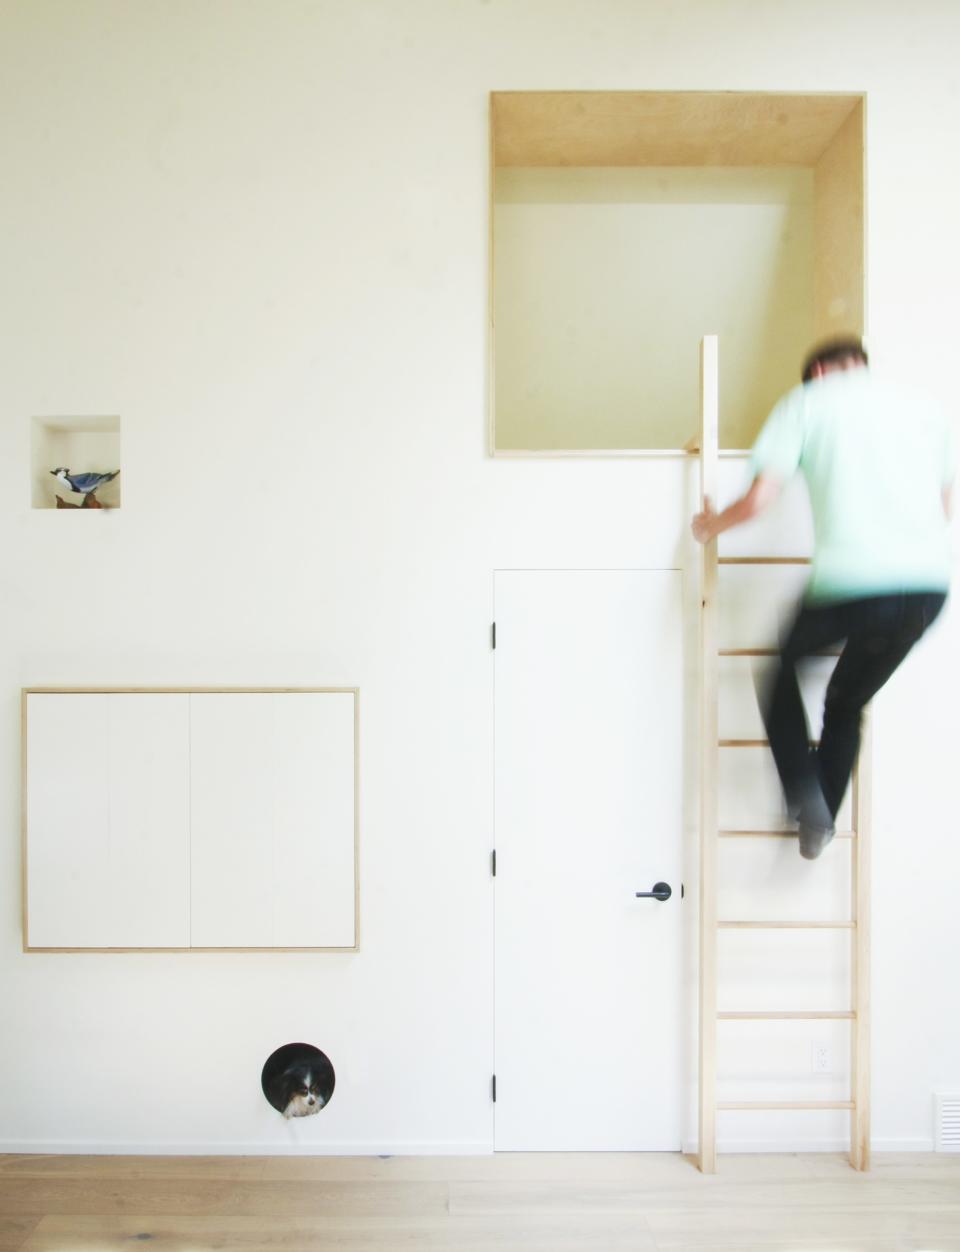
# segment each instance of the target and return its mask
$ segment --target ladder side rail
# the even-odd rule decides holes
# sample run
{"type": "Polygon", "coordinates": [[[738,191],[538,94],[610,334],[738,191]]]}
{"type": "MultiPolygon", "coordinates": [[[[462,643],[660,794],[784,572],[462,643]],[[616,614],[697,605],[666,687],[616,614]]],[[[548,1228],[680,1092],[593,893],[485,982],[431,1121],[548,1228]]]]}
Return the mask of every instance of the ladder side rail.
{"type": "Polygon", "coordinates": [[[851,915],[856,921],[851,947],[851,1005],[856,1015],[851,1027],[851,1096],[854,1106],[851,1116],[850,1139],[850,1163],[854,1169],[865,1171],[870,1168],[870,1052],[871,1042],[870,945],[871,913],[870,909],[871,849],[871,774],[872,752],[870,717],[867,711],[853,782],[853,826],[858,834],[851,847],[851,915]]]}
{"type": "MultiPolygon", "coordinates": [[[[699,1065],[699,1167],[704,1174],[716,1172],[716,1129],[717,941],[716,866],[719,822],[718,811],[718,768],[719,760],[717,599],[718,581],[717,540],[712,541],[701,548],[700,819],[700,894],[699,1065]]],[[[710,334],[700,342],[700,436],[699,445],[701,510],[707,497],[716,505],[719,472],[718,437],[718,336],[710,334]]]]}

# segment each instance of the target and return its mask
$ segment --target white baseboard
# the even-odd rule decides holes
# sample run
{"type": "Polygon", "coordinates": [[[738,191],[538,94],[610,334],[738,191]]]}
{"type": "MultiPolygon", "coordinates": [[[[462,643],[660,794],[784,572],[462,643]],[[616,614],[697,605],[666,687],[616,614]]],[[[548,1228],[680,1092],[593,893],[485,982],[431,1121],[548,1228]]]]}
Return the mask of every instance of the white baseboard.
{"type": "Polygon", "coordinates": [[[76,1142],[0,1140],[0,1154],[91,1155],[202,1156],[401,1156],[478,1156],[491,1155],[494,1149],[489,1141],[465,1142],[430,1141],[422,1142],[378,1143],[346,1142],[283,1144],[272,1142],[259,1143],[213,1142],[172,1143],[166,1142],[76,1142]]]}
{"type": "MultiPolygon", "coordinates": [[[[170,1143],[166,1142],[77,1142],[0,1140],[0,1154],[194,1156],[483,1156],[494,1154],[493,1144],[488,1141],[462,1142],[440,1141],[385,1143],[339,1142],[300,1144],[213,1142],[170,1143]]],[[[847,1138],[794,1140],[774,1139],[718,1139],[717,1149],[720,1154],[797,1153],[846,1153],[850,1147],[847,1138]]],[[[935,1148],[933,1137],[925,1138],[875,1138],[870,1141],[874,1153],[934,1152],[935,1148]]],[[[692,1140],[683,1142],[682,1151],[688,1155],[697,1155],[697,1142],[692,1140]]]]}
{"type": "MultiPolygon", "coordinates": [[[[845,1153],[849,1151],[849,1138],[837,1138],[828,1139],[717,1139],[717,1153],[735,1154],[778,1153],[782,1154],[805,1153],[845,1153]]],[[[925,1138],[871,1138],[871,1150],[876,1153],[915,1152],[932,1152],[936,1149],[933,1137],[925,1138]]],[[[696,1155],[698,1148],[696,1140],[683,1142],[683,1152],[689,1155],[696,1155]]]]}

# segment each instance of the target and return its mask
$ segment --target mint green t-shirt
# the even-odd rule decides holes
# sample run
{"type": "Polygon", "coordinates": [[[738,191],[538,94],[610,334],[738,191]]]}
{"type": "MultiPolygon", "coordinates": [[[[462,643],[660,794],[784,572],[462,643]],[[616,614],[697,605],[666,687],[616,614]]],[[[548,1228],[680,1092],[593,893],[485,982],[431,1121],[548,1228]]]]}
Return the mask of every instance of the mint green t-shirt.
{"type": "Polygon", "coordinates": [[[807,600],[816,601],[847,599],[905,591],[947,591],[951,562],[947,524],[942,503],[942,489],[953,481],[956,466],[953,431],[943,412],[927,395],[875,379],[867,367],[833,372],[792,389],[775,405],[753,447],[751,464],[754,475],[768,474],[784,481],[799,469],[806,480],[813,514],[815,547],[807,600]]]}

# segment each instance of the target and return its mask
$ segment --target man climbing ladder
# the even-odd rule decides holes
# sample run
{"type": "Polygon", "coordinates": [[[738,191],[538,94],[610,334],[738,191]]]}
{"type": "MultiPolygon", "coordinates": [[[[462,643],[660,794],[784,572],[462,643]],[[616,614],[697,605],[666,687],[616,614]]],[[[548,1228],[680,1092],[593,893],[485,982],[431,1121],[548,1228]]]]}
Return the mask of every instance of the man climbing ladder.
{"type": "Polygon", "coordinates": [[[811,577],[762,703],[767,733],[791,818],[798,822],[801,856],[816,859],[833,837],[835,819],[850,780],[859,745],[862,709],[888,680],[943,607],[949,586],[950,556],[947,528],[955,466],[954,440],[946,416],[923,393],[893,386],[873,377],[861,341],[843,338],[820,346],[803,364],[802,383],[783,396],[771,412],[751,452],[752,484],[746,493],[718,515],[709,503],[692,521],[693,536],[702,544],[758,515],[774,501],[785,481],[799,470],[805,478],[812,508],[815,538],[811,577]],[[845,643],[827,689],[820,745],[813,751],[797,678],[797,661],[843,639],[845,643]]]}

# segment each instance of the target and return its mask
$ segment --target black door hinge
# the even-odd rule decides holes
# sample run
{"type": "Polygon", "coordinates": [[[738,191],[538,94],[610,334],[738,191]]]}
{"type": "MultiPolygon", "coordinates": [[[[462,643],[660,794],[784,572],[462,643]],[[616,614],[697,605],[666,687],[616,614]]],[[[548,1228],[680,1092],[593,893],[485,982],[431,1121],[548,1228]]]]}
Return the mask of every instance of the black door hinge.
{"type": "Polygon", "coordinates": [[[494,849],[491,855],[491,863],[492,875],[496,877],[496,850],[494,849]]]}
{"type": "Polygon", "coordinates": [[[496,1092],[496,1077],[495,1073],[492,1077],[492,1096],[493,1102],[496,1102],[497,1097],[496,1092]]]}
{"type": "Polygon", "coordinates": [[[496,647],[496,625],[495,621],[492,625],[492,647],[495,651],[496,647]]]}

